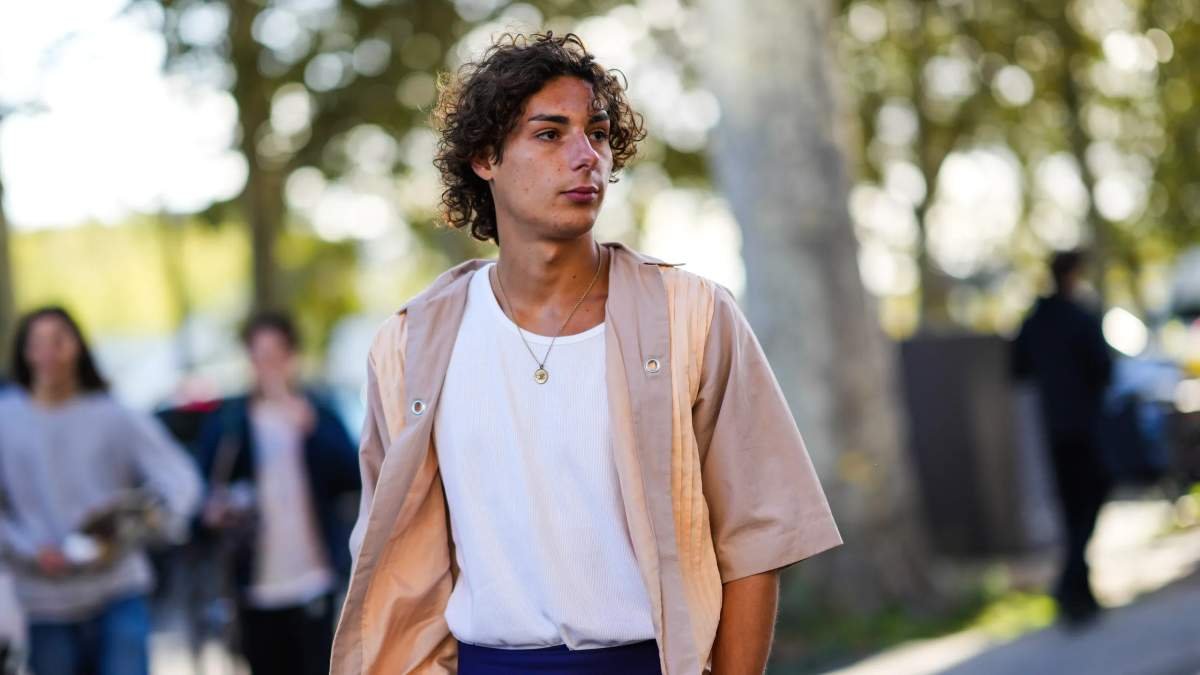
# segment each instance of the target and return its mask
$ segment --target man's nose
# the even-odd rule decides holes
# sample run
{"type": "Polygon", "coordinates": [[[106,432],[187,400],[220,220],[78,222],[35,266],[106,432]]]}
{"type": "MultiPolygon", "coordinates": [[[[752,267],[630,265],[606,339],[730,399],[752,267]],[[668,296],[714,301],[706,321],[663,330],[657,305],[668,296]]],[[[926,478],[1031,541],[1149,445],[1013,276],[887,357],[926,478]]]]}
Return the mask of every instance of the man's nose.
{"type": "Polygon", "coordinates": [[[568,147],[571,170],[589,169],[594,168],[599,159],[599,155],[589,140],[586,133],[580,133],[576,134],[572,134],[568,147]]]}

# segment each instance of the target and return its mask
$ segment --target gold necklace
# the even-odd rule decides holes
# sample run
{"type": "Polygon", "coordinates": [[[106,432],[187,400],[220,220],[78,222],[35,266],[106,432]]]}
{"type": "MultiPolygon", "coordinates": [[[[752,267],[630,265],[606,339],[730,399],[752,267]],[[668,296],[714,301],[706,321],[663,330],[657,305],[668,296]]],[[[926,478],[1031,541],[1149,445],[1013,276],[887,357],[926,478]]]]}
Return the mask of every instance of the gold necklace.
{"type": "Polygon", "coordinates": [[[516,321],[516,317],[503,285],[498,265],[496,269],[496,278],[509,313],[525,346],[534,360],[538,365],[533,374],[534,381],[539,384],[545,384],[549,379],[549,372],[544,366],[556,341],[582,303],[588,296],[599,277],[603,261],[603,254],[601,253],[598,260],[597,268],[591,281],[562,324],[555,335],[553,336],[544,356],[539,360],[526,338],[523,330],[516,321]]]}

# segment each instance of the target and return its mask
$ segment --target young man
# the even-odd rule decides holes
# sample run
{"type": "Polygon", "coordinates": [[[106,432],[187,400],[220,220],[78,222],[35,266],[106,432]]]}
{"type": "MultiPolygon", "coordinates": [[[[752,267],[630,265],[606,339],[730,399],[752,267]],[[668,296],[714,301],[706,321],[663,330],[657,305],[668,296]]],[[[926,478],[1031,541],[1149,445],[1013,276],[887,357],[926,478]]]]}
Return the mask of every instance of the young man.
{"type": "Polygon", "coordinates": [[[206,527],[229,539],[231,573],[236,591],[242,651],[254,675],[306,675],[325,673],[331,647],[335,613],[334,600],[350,567],[346,548],[350,529],[338,506],[343,497],[354,498],[360,486],[353,443],[335,412],[301,389],[298,375],[298,334],[288,316],[268,312],[251,318],[242,334],[255,376],[251,394],[226,400],[208,419],[198,440],[198,458],[210,489],[201,520],[206,527]]]}
{"type": "Polygon", "coordinates": [[[1057,253],[1050,265],[1056,292],[1039,300],[1014,342],[1013,367],[1016,378],[1032,378],[1039,391],[1047,442],[1050,450],[1067,539],[1066,553],[1055,592],[1063,619],[1070,624],[1081,624],[1094,617],[1100,608],[1090,588],[1086,550],[1100,510],[1112,485],[1097,439],[1104,393],[1111,377],[1112,357],[1102,332],[1100,319],[1078,299],[1078,290],[1083,279],[1086,259],[1079,251],[1057,253]]]}
{"type": "Polygon", "coordinates": [[[590,233],[610,183],[644,134],[618,80],[594,61],[574,35],[506,38],[443,87],[437,110],[445,210],[449,223],[500,245],[499,262],[471,261],[449,271],[383,325],[369,354],[368,413],[360,455],[365,494],[352,542],[356,565],[334,646],[333,674],[380,673],[699,673],[709,665],[719,675],[762,672],[768,655],[776,609],[779,569],[841,543],[840,538],[792,417],[757,342],[728,291],[616,244],[597,245],[590,233]]]}

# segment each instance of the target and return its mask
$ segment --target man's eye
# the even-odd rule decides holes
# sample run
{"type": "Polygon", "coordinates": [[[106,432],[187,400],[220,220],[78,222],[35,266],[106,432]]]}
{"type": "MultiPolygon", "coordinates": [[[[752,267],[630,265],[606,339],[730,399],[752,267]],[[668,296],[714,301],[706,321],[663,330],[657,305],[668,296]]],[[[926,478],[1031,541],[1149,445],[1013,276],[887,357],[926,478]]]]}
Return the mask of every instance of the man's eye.
{"type": "Polygon", "coordinates": [[[553,140],[557,138],[558,134],[556,130],[549,129],[551,130],[545,130],[536,134],[536,138],[541,138],[547,140],[553,140]]]}
{"type": "Polygon", "coordinates": [[[609,136],[608,132],[604,130],[596,130],[592,132],[592,135],[595,140],[601,141],[608,140],[609,136]]]}

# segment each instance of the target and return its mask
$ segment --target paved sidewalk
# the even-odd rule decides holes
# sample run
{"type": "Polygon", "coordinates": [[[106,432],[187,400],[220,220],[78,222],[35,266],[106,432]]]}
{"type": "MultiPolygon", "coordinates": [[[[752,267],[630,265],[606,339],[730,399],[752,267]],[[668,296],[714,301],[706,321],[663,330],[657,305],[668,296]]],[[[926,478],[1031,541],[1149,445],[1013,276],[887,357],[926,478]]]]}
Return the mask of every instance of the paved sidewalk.
{"type": "Polygon", "coordinates": [[[1111,608],[1085,629],[1070,631],[1056,626],[1006,642],[977,630],[906,644],[830,673],[838,675],[1095,675],[1200,675],[1200,536],[1200,531],[1193,530],[1164,537],[1158,536],[1169,517],[1169,506],[1164,502],[1115,502],[1105,507],[1089,556],[1093,563],[1093,584],[1101,601],[1111,608]]]}
{"type": "Polygon", "coordinates": [[[944,672],[948,675],[1055,674],[1136,675],[1195,675],[1200,669],[1200,576],[1193,576],[1122,608],[1111,610],[1093,625],[1082,631],[1070,631],[1056,627],[1028,635],[1013,642],[984,652],[944,672]]]}

